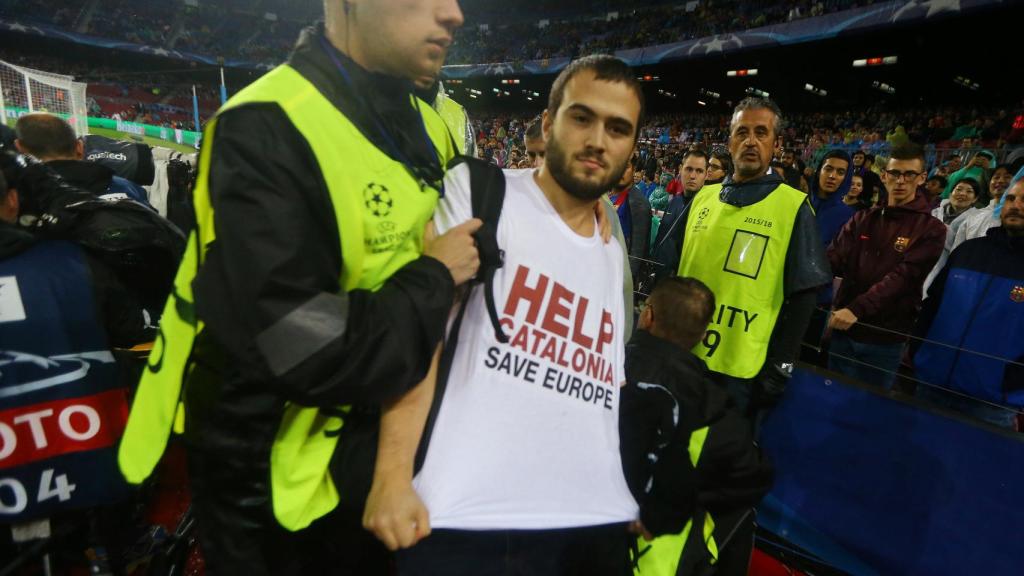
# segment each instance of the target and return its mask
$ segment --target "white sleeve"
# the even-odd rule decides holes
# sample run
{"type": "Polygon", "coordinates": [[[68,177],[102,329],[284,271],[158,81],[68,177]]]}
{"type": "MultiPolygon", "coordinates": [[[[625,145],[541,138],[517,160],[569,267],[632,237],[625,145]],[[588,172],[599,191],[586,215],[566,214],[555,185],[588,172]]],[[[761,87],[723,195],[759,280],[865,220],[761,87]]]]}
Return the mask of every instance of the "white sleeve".
{"type": "Polygon", "coordinates": [[[461,163],[446,174],[444,182],[445,195],[439,201],[434,216],[434,223],[438,234],[440,235],[472,218],[472,212],[470,178],[470,172],[467,164],[461,163]]]}

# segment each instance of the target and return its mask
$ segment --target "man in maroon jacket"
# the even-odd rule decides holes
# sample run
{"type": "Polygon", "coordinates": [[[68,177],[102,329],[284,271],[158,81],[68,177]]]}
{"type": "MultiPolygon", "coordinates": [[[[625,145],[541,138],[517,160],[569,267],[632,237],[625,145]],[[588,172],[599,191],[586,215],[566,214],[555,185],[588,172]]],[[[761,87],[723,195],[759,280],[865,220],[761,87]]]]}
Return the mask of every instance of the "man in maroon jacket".
{"type": "Polygon", "coordinates": [[[890,388],[900,361],[906,334],[912,329],[922,298],[922,283],[942,253],[946,232],[943,223],[930,215],[930,207],[926,197],[917,191],[926,176],[923,148],[914,143],[894,149],[883,174],[883,181],[888,193],[888,204],[858,212],[843,228],[829,247],[827,253],[834,274],[843,281],[834,301],[834,311],[828,325],[834,330],[830,350],[829,368],[870,384],[890,388]]]}

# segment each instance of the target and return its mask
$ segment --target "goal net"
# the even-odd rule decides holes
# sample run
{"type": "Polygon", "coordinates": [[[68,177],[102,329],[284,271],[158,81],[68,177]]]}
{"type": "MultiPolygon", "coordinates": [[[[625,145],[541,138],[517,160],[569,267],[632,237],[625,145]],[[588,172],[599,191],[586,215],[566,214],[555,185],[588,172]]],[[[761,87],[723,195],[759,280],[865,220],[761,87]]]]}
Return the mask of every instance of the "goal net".
{"type": "Polygon", "coordinates": [[[79,137],[88,134],[87,106],[86,93],[87,84],[74,81],[72,76],[64,75],[27,68],[0,60],[0,112],[5,123],[12,124],[22,115],[34,112],[45,112],[60,116],[70,123],[79,137]]]}

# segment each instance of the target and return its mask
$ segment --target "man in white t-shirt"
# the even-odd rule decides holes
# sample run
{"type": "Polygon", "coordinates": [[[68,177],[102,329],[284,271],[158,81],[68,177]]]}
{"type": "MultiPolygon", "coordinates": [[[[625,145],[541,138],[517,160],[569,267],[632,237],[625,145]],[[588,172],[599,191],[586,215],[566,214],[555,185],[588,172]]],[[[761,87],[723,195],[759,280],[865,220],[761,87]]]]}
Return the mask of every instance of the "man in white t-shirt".
{"type": "MultiPolygon", "coordinates": [[[[496,238],[506,257],[494,280],[494,297],[508,343],[499,343],[485,306],[483,289],[476,290],[468,300],[448,378],[436,383],[436,417],[425,436],[422,465],[413,482],[413,459],[434,393],[437,363],[425,382],[384,411],[375,477],[363,522],[392,549],[406,548],[397,557],[401,576],[511,574],[612,576],[630,574],[627,526],[639,513],[623,474],[618,435],[619,390],[624,381],[625,306],[622,288],[623,248],[618,240],[602,241],[595,219],[595,206],[622,176],[634,147],[643,109],[642,91],[626,64],[610,56],[590,56],[570,64],[555,81],[542,123],[547,155],[539,170],[505,170],[506,193],[496,238]]],[[[438,234],[471,218],[469,171],[464,164],[450,171],[435,219],[438,234]]]]}

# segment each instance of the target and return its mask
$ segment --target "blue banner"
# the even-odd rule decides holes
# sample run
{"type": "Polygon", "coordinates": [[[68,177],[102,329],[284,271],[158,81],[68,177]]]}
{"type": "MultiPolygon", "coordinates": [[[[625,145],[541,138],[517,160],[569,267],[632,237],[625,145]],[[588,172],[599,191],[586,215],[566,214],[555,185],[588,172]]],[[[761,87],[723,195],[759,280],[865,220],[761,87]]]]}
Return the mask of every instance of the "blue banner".
{"type": "Polygon", "coordinates": [[[783,401],[764,423],[760,442],[776,466],[776,485],[759,510],[758,524],[854,575],[912,575],[1019,574],[1024,566],[1024,547],[1017,545],[1024,494],[1019,485],[1024,475],[1024,437],[945,416],[908,402],[900,401],[804,370],[797,371],[783,401]]]}
{"type": "MultiPolygon", "coordinates": [[[[654,46],[616,51],[615,55],[631,66],[643,66],[758,48],[795,44],[836,37],[851,32],[860,32],[939,17],[956,16],[985,6],[1001,4],[1001,0],[896,0],[819,16],[742,31],[654,46]]],[[[454,78],[495,75],[523,75],[553,73],[558,72],[568,64],[569,58],[456,66],[444,66],[443,73],[445,77],[454,78]]]]}
{"type": "MultiPolygon", "coordinates": [[[[615,55],[633,67],[734,52],[748,49],[801,43],[836,37],[851,32],[860,32],[941,17],[954,17],[983,7],[1002,4],[1002,0],[893,0],[863,7],[742,31],[654,46],[617,51],[615,55]]],[[[268,70],[273,66],[234,59],[222,61],[217,57],[79,34],[43,25],[0,20],[0,31],[17,32],[67,40],[95,46],[197,62],[213,66],[268,70]]],[[[464,78],[480,76],[531,75],[559,73],[570,61],[569,57],[527,61],[445,66],[442,75],[447,78],[464,78]]],[[[281,62],[287,55],[281,53],[281,62]]]]}
{"type": "MultiPolygon", "coordinates": [[[[0,31],[27,34],[68,41],[97,47],[106,48],[200,63],[208,65],[261,70],[270,70],[274,65],[257,63],[235,59],[221,61],[218,57],[203,55],[160,47],[149,46],[121,40],[117,40],[76,33],[46,25],[41,24],[0,19],[0,31]]],[[[281,57],[282,63],[287,55],[282,53],[281,57]]]]}

